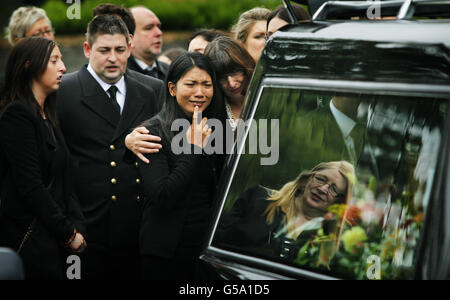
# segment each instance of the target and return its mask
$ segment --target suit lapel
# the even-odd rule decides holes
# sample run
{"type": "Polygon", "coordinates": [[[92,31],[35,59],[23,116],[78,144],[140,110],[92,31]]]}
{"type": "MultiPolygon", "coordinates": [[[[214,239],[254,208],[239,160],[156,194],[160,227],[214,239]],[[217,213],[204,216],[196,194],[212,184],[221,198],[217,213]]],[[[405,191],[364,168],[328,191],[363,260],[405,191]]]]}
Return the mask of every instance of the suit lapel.
{"type": "Polygon", "coordinates": [[[138,64],[133,56],[129,56],[131,57],[129,58],[127,63],[128,67],[140,73],[144,73],[144,71],[138,64]]]}
{"type": "Polygon", "coordinates": [[[115,128],[119,122],[120,116],[111,104],[110,99],[102,88],[89,72],[86,67],[81,69],[78,75],[83,91],[83,96],[81,101],[93,111],[101,117],[107,121],[115,128]]]}
{"type": "Polygon", "coordinates": [[[120,137],[123,133],[131,128],[136,125],[134,122],[139,115],[143,110],[148,96],[142,93],[145,89],[140,83],[133,78],[125,74],[126,92],[125,104],[122,113],[119,123],[114,134],[113,141],[120,137]]]}

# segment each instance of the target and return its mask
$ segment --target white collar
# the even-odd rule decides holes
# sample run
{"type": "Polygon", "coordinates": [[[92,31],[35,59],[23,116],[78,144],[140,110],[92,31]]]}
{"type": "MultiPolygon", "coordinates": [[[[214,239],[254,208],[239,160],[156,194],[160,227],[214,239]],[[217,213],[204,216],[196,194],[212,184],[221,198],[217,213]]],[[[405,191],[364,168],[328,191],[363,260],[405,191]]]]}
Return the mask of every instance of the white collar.
{"type": "MultiPolygon", "coordinates": [[[[93,69],[91,65],[89,64],[87,68],[87,69],[89,72],[96,80],[100,85],[105,92],[109,91],[108,90],[112,85],[102,80],[93,69]]],[[[114,84],[118,89],[118,92],[122,94],[122,95],[126,95],[126,88],[124,76],[122,76],[120,80],[114,84]]]]}
{"type": "Polygon", "coordinates": [[[153,66],[150,66],[141,60],[135,57],[134,58],[135,60],[138,65],[142,70],[146,70],[148,69],[153,70],[151,69],[157,68],[156,59],[155,60],[152,65],[153,66]]]}
{"type": "Polygon", "coordinates": [[[332,99],[330,102],[330,109],[342,133],[345,138],[349,135],[351,131],[356,124],[356,122],[340,111],[334,106],[333,101],[332,99]]]}

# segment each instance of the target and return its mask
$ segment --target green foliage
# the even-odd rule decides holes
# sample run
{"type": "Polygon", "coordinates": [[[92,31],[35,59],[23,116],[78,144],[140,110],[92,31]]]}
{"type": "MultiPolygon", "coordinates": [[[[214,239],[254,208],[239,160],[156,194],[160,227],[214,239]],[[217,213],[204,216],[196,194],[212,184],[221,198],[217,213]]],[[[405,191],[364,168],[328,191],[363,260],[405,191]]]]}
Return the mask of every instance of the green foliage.
{"type": "Polygon", "coordinates": [[[229,30],[232,25],[238,18],[241,13],[254,7],[264,7],[272,9],[281,4],[282,0],[172,0],[129,0],[125,1],[113,0],[104,1],[100,0],[81,1],[81,20],[74,19],[70,20],[67,16],[67,10],[71,4],[66,4],[66,2],[61,0],[48,0],[43,7],[46,11],[52,23],[58,34],[79,33],[85,33],[88,22],[92,19],[92,9],[101,3],[112,3],[129,7],[137,5],[142,5],[146,6],[154,12],[160,19],[163,25],[163,30],[178,30],[182,31],[193,30],[201,28],[213,28],[225,30],[229,30]]]}

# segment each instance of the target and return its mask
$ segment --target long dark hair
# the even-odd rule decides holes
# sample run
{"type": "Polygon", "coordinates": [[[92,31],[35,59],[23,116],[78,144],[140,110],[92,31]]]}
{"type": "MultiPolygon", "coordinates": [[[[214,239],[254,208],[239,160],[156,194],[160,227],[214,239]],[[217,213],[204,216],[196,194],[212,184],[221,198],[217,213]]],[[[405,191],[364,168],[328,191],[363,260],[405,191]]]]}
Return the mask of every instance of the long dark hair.
{"type": "MultiPolygon", "coordinates": [[[[266,25],[266,29],[268,29],[268,25],[273,18],[279,18],[290,24],[291,22],[288,11],[284,6],[285,5],[279,5],[278,7],[271,12],[268,16],[266,25]]],[[[306,21],[311,19],[311,17],[307,10],[300,5],[293,3],[292,2],[292,7],[294,11],[294,13],[298,21],[306,21]]]]}
{"type": "MultiPolygon", "coordinates": [[[[41,108],[32,91],[32,86],[33,80],[39,79],[45,72],[52,52],[57,44],[52,40],[42,37],[27,37],[15,45],[10,54],[6,65],[5,74],[5,79],[0,92],[0,111],[11,102],[16,101],[22,101],[31,106],[37,116],[40,116],[41,108]]],[[[47,96],[43,110],[49,121],[56,127],[56,93],[52,93],[47,96]]]]}
{"type": "Polygon", "coordinates": [[[244,87],[241,93],[245,94],[255,67],[255,63],[252,57],[241,43],[227,36],[222,36],[213,40],[205,49],[205,54],[211,61],[215,69],[215,71],[220,80],[226,78],[226,76],[237,72],[243,72],[245,77],[244,87]]]}
{"type": "MultiPolygon", "coordinates": [[[[177,57],[171,64],[165,81],[165,86],[168,90],[168,83],[171,82],[175,84],[189,71],[196,67],[207,72],[211,76],[214,92],[210,105],[202,112],[202,117],[219,119],[224,125],[225,115],[223,98],[220,92],[217,81],[214,69],[209,59],[201,53],[193,52],[186,52],[177,57]]],[[[175,96],[171,96],[167,89],[166,97],[161,111],[154,117],[144,122],[142,126],[148,127],[156,124],[157,123],[161,123],[163,132],[161,133],[167,140],[171,140],[175,134],[171,130],[172,123],[178,118],[185,118],[191,121],[191,119],[187,117],[179,106],[175,96]]]]}

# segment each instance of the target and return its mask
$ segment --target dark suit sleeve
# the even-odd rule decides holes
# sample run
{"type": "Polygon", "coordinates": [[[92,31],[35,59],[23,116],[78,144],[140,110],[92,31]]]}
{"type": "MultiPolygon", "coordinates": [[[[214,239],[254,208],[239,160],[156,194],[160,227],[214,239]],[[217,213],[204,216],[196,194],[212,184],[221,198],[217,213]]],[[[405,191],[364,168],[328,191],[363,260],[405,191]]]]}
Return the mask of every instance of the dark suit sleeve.
{"type": "Polygon", "coordinates": [[[263,246],[267,244],[270,228],[269,224],[267,224],[265,211],[268,204],[266,200],[269,195],[269,190],[261,186],[256,186],[248,190],[237,199],[230,211],[225,211],[219,223],[217,235],[217,241],[231,245],[241,247],[248,247],[263,246]]]}
{"type": "MultiPolygon", "coordinates": [[[[153,205],[157,208],[164,211],[169,211],[175,208],[180,199],[184,199],[192,178],[195,174],[197,163],[201,158],[202,154],[181,154],[171,167],[170,161],[171,157],[169,151],[171,152],[170,145],[166,145],[157,153],[145,156],[150,160],[149,164],[140,163],[139,168],[143,181],[143,185],[145,190],[146,196],[150,198],[144,205],[153,205]]],[[[194,151],[202,151],[198,146],[191,146],[191,153],[195,153],[194,151]],[[193,149],[197,147],[197,150],[193,149]]]]}
{"type": "Polygon", "coordinates": [[[157,94],[158,99],[157,104],[158,102],[158,106],[157,108],[158,112],[161,111],[161,110],[166,99],[167,89],[168,89],[165,85],[163,81],[159,81],[161,82],[158,95],[157,94]]]}
{"type": "Polygon", "coordinates": [[[80,205],[79,200],[75,192],[71,192],[69,196],[68,204],[67,213],[71,221],[73,222],[77,232],[81,233],[86,240],[86,232],[85,219],[80,205]]]}
{"type": "Polygon", "coordinates": [[[52,231],[57,237],[60,242],[67,242],[73,233],[74,226],[64,214],[45,186],[41,175],[38,153],[37,133],[36,130],[35,117],[30,110],[21,105],[12,105],[4,113],[0,127],[3,137],[2,141],[5,157],[10,163],[12,179],[21,198],[24,199],[24,203],[32,213],[38,217],[39,221],[43,222],[47,229],[52,231]]]}

